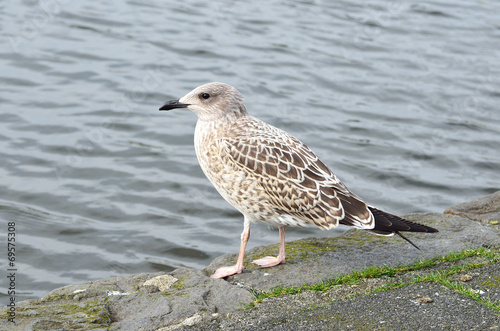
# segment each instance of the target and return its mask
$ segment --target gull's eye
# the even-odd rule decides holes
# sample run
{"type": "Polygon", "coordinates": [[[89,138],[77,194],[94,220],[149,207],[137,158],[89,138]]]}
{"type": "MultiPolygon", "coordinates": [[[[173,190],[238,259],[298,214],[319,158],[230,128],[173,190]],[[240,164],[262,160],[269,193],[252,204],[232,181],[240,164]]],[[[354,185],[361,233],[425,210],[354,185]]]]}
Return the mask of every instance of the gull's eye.
{"type": "Polygon", "coordinates": [[[200,98],[206,99],[210,98],[210,94],[206,93],[202,93],[200,96],[202,97],[200,98]]]}

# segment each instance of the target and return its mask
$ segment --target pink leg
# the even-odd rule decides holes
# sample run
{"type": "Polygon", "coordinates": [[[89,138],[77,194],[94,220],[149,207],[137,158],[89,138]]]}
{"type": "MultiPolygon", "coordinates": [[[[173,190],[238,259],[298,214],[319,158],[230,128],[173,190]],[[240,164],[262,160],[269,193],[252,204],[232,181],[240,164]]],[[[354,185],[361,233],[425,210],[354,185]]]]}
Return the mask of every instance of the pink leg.
{"type": "Polygon", "coordinates": [[[222,267],[216,270],[214,274],[210,278],[223,278],[232,275],[241,273],[244,268],[243,263],[244,255],[246,246],[250,236],[250,224],[245,218],[244,230],[241,235],[241,241],[239,253],[236,265],[227,267],[222,267]]]}
{"type": "Polygon", "coordinates": [[[277,257],[266,256],[266,257],[256,260],[255,260],[251,262],[259,265],[259,266],[263,268],[275,266],[279,264],[281,264],[285,262],[285,240],[286,226],[280,226],[279,229],[280,244],[279,247],[279,253],[277,257]]]}

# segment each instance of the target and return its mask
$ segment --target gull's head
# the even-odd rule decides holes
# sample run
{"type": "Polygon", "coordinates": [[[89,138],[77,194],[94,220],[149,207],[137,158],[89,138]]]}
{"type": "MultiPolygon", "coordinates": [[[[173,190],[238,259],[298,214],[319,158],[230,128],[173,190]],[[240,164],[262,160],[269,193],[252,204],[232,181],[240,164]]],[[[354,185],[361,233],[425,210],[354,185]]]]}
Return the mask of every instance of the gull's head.
{"type": "Polygon", "coordinates": [[[186,108],[194,112],[202,120],[216,120],[220,118],[226,118],[233,119],[247,114],[243,101],[243,95],[237,89],[230,85],[218,82],[214,82],[199,86],[178,100],[171,100],[165,103],[159,110],[169,110],[177,108],[186,108]]]}

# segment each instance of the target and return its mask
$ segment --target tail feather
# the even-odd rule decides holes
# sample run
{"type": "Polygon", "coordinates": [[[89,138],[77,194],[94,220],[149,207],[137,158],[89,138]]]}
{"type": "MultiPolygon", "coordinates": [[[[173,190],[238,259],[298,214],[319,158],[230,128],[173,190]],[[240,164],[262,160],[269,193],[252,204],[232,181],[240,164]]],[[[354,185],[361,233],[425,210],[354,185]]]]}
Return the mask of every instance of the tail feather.
{"type": "Polygon", "coordinates": [[[393,233],[397,231],[422,232],[427,232],[431,233],[438,232],[438,230],[431,227],[427,226],[417,223],[409,221],[398,216],[388,213],[382,211],[373,207],[368,207],[374,216],[375,220],[375,226],[372,230],[384,231],[393,233]]]}
{"type": "Polygon", "coordinates": [[[401,238],[405,240],[417,249],[420,250],[420,248],[410,240],[399,232],[398,231],[394,232],[401,237],[401,238]]]}
{"type": "Polygon", "coordinates": [[[410,221],[389,213],[387,213],[373,207],[369,206],[369,208],[373,215],[375,219],[375,225],[373,229],[368,230],[378,235],[390,236],[391,235],[396,234],[411,244],[411,245],[420,250],[418,246],[417,246],[407,238],[400,233],[400,231],[417,232],[421,232],[434,233],[439,231],[434,228],[410,221]]]}

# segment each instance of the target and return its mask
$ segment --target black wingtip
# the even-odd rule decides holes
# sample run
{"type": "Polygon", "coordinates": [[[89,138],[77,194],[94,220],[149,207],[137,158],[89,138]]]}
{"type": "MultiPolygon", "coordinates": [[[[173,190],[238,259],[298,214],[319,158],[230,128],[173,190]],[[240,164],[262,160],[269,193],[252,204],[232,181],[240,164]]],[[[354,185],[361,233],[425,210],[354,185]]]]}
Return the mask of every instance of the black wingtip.
{"type": "Polygon", "coordinates": [[[375,218],[375,225],[374,230],[386,231],[391,232],[400,231],[419,232],[430,233],[434,233],[438,232],[438,230],[429,226],[413,222],[392,214],[385,212],[373,207],[369,206],[369,208],[375,218]]]}
{"type": "MultiPolygon", "coordinates": [[[[419,247],[406,237],[399,232],[400,231],[395,231],[395,233],[405,240],[417,249],[420,250],[422,250],[419,247]]],[[[437,233],[437,230],[436,231],[437,233]]]]}

